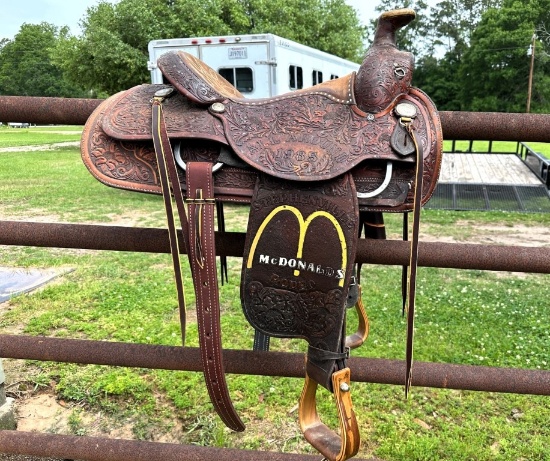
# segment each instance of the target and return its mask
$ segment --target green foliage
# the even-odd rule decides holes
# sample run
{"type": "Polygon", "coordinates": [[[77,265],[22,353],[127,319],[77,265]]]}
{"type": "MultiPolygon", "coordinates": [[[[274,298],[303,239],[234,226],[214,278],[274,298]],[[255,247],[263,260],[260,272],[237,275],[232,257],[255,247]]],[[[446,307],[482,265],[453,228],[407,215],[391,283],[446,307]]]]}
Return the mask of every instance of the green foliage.
{"type": "Polygon", "coordinates": [[[354,9],[339,0],[303,0],[296,2],[285,0],[266,2],[262,0],[199,0],[166,2],[162,0],[122,0],[115,4],[104,2],[90,8],[82,22],[83,36],[76,37],[65,34],[60,38],[55,54],[56,63],[64,69],[68,77],[87,86],[110,94],[150,80],[147,68],[148,42],[155,39],[198,36],[258,33],[273,33],[348,59],[359,61],[363,53],[362,41],[364,33],[354,9]]]}
{"type": "MultiPolygon", "coordinates": [[[[361,25],[354,9],[341,0],[276,0],[269,2],[262,0],[123,0],[116,2],[103,0],[87,10],[81,22],[83,33],[79,36],[70,35],[67,28],[58,29],[50,24],[24,24],[14,40],[0,40],[0,94],[41,96],[102,97],[149,80],[147,43],[152,39],[258,33],[273,33],[360,63],[364,53],[365,37],[372,34],[376,20],[366,27],[361,25]]],[[[424,0],[378,0],[376,8],[378,12],[404,7],[413,8],[417,13],[417,20],[398,33],[398,46],[413,52],[418,60],[413,83],[427,92],[440,110],[524,112],[526,108],[528,80],[531,61],[527,53],[532,37],[536,33],[531,112],[550,112],[550,62],[547,51],[550,45],[550,0],[445,0],[432,5],[424,0]]]]}
{"type": "MultiPolygon", "coordinates": [[[[550,5],[549,1],[538,1],[522,2],[510,0],[505,1],[502,8],[488,10],[473,34],[471,48],[465,53],[461,73],[463,88],[462,98],[465,108],[472,110],[525,112],[530,61],[527,50],[534,32],[550,5]],[[474,78],[482,74],[484,78],[474,78]]],[[[546,111],[550,109],[550,102],[545,75],[548,71],[550,62],[543,53],[539,53],[536,60],[535,76],[535,94],[533,107],[535,111],[546,111]]]]}
{"type": "Polygon", "coordinates": [[[85,97],[86,93],[80,83],[71,83],[66,80],[62,71],[52,60],[51,56],[52,50],[55,46],[60,35],[66,34],[66,29],[59,30],[53,25],[44,22],[40,24],[23,24],[14,39],[3,41],[0,45],[0,95],[63,97],[85,97]]]}
{"type": "MultiPolygon", "coordinates": [[[[550,112],[550,62],[546,50],[550,44],[548,29],[550,22],[550,0],[445,0],[428,9],[422,9],[423,5],[419,2],[418,24],[403,31],[404,40],[401,45],[415,52],[418,59],[417,68],[414,77],[414,84],[427,92],[440,110],[492,111],[499,112],[525,112],[528,95],[528,80],[531,59],[527,53],[533,34],[536,33],[533,85],[531,112],[550,112]]],[[[396,6],[391,0],[381,1],[378,10],[396,6]]],[[[405,7],[414,3],[408,0],[405,7]]]]}
{"type": "Polygon", "coordinates": [[[462,104],[462,86],[457,76],[460,69],[460,61],[456,60],[452,54],[448,54],[439,60],[431,56],[425,56],[421,58],[413,75],[413,84],[425,91],[434,102],[439,110],[447,110],[452,111],[461,110],[462,104]]]}

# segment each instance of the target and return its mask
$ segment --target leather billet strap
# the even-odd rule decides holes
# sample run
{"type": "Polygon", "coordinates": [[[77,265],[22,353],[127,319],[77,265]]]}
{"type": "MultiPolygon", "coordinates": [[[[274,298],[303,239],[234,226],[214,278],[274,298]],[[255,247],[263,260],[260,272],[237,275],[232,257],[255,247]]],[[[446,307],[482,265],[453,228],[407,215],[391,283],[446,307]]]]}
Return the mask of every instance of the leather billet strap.
{"type": "Polygon", "coordinates": [[[171,251],[176,279],[183,336],[185,331],[185,305],[177,233],[172,205],[172,192],[176,202],[179,218],[181,223],[183,243],[189,257],[192,276],[195,288],[201,357],[205,378],[210,399],[223,422],[230,428],[236,431],[243,431],[245,427],[234,409],[226,383],[222,355],[219,299],[215,257],[214,226],[215,205],[211,164],[206,162],[189,162],[187,170],[188,200],[189,204],[189,221],[186,213],[174,156],[166,129],[162,109],[162,103],[169,93],[155,95],[152,101],[153,140],[158,163],[169,230],[171,251]]]}
{"type": "Polygon", "coordinates": [[[352,457],[358,452],[360,445],[360,437],[355,414],[352,405],[350,387],[350,368],[345,368],[332,374],[332,386],[340,423],[339,434],[332,430],[320,420],[316,406],[316,395],[318,384],[307,375],[299,404],[299,420],[301,429],[309,443],[321,453],[328,461],[343,461],[352,457]]]}
{"type": "Polygon", "coordinates": [[[363,303],[362,298],[361,286],[359,284],[358,289],[358,297],[354,307],[356,311],[358,318],[358,325],[357,329],[353,334],[346,336],[345,343],[345,347],[350,349],[354,349],[361,346],[367,338],[369,333],[369,322],[367,314],[363,303]]]}

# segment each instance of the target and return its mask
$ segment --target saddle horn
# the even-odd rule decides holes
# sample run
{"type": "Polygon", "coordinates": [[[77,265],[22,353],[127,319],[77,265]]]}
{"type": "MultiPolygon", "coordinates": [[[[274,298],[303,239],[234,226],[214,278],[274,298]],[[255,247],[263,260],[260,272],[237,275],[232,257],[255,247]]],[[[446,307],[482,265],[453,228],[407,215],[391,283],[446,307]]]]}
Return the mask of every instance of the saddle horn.
{"type": "Polygon", "coordinates": [[[416,18],[416,13],[411,9],[399,9],[383,13],[379,18],[373,42],[366,54],[361,66],[356,76],[354,87],[357,106],[365,112],[372,113],[384,112],[398,96],[406,94],[410,88],[414,66],[414,60],[411,53],[397,49],[396,38],[396,32],[416,18]]]}

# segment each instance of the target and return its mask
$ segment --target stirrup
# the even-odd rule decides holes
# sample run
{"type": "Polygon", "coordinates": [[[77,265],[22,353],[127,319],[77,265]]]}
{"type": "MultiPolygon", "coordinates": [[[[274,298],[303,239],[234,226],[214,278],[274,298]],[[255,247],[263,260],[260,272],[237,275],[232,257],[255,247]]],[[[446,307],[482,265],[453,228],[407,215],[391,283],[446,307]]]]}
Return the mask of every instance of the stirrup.
{"type": "Polygon", "coordinates": [[[358,317],[358,324],[357,331],[352,334],[347,336],[345,340],[345,347],[350,349],[354,349],[362,345],[367,338],[369,333],[369,322],[367,314],[363,304],[362,299],[361,287],[362,286],[358,285],[358,296],[357,301],[355,305],[355,309],[357,313],[358,317]]]}
{"type": "Polygon", "coordinates": [[[299,410],[299,421],[301,429],[307,441],[323,455],[328,461],[344,461],[356,455],[360,445],[360,439],[358,426],[355,414],[353,410],[350,392],[350,368],[345,368],[336,372],[331,376],[340,424],[340,436],[320,421],[316,406],[316,394],[318,383],[313,380],[306,374],[305,382],[300,399],[299,410]]]}

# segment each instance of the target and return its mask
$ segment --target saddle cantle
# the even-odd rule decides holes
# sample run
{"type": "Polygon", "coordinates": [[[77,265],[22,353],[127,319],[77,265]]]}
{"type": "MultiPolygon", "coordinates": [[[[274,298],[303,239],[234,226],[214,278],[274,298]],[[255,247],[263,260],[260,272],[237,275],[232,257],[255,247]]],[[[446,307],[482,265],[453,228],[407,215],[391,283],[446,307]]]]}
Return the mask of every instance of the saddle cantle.
{"type": "Polygon", "coordinates": [[[411,86],[413,59],[410,53],[397,50],[394,33],[414,19],[415,12],[404,8],[381,15],[373,43],[358,72],[305,89],[266,99],[247,99],[216,72],[195,57],[182,52],[170,52],[160,57],[158,65],[169,84],[141,85],[115,95],[102,103],[86,122],[81,144],[83,161],[97,179],[112,187],[164,195],[183,331],[185,315],[177,233],[172,210],[172,194],[182,223],[181,243],[189,257],[196,295],[201,356],[211,401],[224,422],[235,431],[245,429],[233,406],[224,379],[214,241],[214,205],[225,202],[250,204],[250,214],[242,266],[241,295],[244,313],[267,350],[269,336],[304,338],[308,343],[305,384],[300,401],[299,419],[304,436],[328,459],[341,461],[355,455],[359,448],[359,435],[350,395],[350,371],[346,364],[350,346],[362,343],[369,328],[354,280],[360,275],[354,263],[357,240],[365,227],[366,238],[383,235],[381,212],[414,212],[409,274],[406,390],[410,385],[419,212],[434,191],[440,170],[442,139],[440,123],[435,106],[423,92],[411,86]],[[320,422],[314,397],[319,384],[334,394],[340,421],[339,435],[320,422]],[[361,332],[345,338],[346,307],[355,305],[363,317],[361,332]]]}

